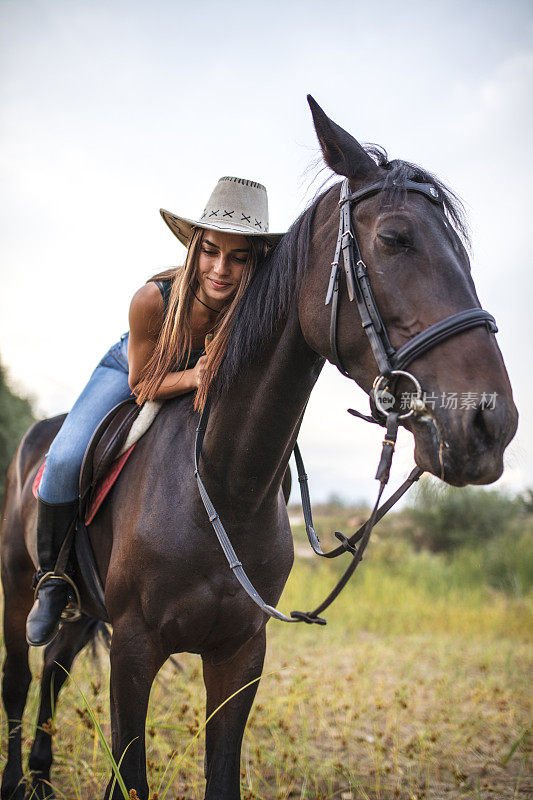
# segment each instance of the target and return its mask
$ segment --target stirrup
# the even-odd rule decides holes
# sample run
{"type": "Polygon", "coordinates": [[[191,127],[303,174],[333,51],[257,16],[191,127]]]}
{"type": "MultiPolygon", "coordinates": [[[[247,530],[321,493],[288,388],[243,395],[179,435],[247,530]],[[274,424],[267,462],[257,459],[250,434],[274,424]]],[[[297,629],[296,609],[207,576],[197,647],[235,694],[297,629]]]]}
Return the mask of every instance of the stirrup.
{"type": "Polygon", "coordinates": [[[69,602],[63,610],[60,617],[63,621],[72,622],[79,620],[82,616],[81,607],[81,600],[78,588],[73,580],[66,574],[57,574],[52,570],[43,574],[38,581],[35,587],[34,594],[34,601],[37,600],[39,590],[43,583],[50,579],[63,580],[73,589],[75,597],[74,600],[69,602]]]}

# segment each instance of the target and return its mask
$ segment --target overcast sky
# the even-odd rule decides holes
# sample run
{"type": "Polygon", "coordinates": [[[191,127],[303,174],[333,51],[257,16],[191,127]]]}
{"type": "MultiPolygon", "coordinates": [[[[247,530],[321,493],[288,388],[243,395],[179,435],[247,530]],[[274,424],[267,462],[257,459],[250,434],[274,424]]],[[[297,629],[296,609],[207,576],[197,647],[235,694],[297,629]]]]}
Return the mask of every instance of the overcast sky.
{"type": "MultiPolygon", "coordinates": [[[[0,356],[16,386],[34,397],[39,413],[52,414],[69,409],[100,357],[126,328],[130,296],[155,270],[183,261],[184,251],[159,217],[160,206],[189,217],[199,215],[217,179],[226,174],[262,181],[269,191],[271,230],[286,230],[318,185],[306,169],[318,153],[305,93],[312,93],[328,114],[360,140],[385,145],[390,156],[414,161],[439,175],[463,198],[469,214],[473,241],[473,272],[482,305],[496,316],[501,331],[498,337],[511,378],[521,419],[518,435],[508,449],[507,470],[499,483],[515,491],[533,485],[531,375],[531,301],[533,5],[528,1],[339,2],[205,2],[195,4],[166,0],[0,0],[0,101],[1,237],[0,356]]],[[[372,497],[381,434],[346,414],[348,405],[367,410],[364,395],[328,365],[315,389],[302,430],[301,443],[314,497],[321,500],[334,491],[352,500],[372,497]]],[[[413,442],[404,432],[395,469],[397,478],[410,469],[413,442]]]]}

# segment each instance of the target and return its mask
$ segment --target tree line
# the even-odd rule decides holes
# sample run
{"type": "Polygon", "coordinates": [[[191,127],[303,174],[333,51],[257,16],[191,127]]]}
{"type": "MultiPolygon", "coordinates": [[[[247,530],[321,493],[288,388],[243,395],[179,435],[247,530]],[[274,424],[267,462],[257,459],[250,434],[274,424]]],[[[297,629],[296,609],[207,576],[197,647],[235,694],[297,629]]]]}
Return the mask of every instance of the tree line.
{"type": "Polygon", "coordinates": [[[5,369],[0,362],[0,508],[2,508],[5,488],[5,475],[10,462],[22,436],[36,419],[29,399],[18,394],[10,387],[5,369]]]}

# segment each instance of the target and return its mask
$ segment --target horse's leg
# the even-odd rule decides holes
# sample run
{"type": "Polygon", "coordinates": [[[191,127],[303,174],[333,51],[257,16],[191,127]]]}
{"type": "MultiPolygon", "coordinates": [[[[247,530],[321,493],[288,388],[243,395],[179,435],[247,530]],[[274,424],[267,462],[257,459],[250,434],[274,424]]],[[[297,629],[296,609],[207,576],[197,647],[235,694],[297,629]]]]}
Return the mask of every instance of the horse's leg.
{"type": "Polygon", "coordinates": [[[56,637],[45,649],[40,690],[40,704],[37,722],[37,729],[29,759],[29,768],[32,774],[34,797],[37,799],[54,797],[50,784],[50,771],[52,763],[52,730],[49,724],[52,717],[52,708],[55,708],[60,690],[67,677],[65,670],[69,671],[76,656],[93,636],[99,623],[94,619],[84,615],[79,621],[64,624],[56,637]]]}
{"type": "Polygon", "coordinates": [[[22,740],[22,719],[28,691],[31,681],[31,673],[28,660],[28,646],[25,636],[26,617],[31,607],[33,596],[31,589],[31,573],[8,578],[3,569],[2,579],[4,590],[4,638],[6,653],[3,669],[2,696],[8,720],[8,755],[2,778],[1,791],[1,800],[22,800],[25,793],[25,786],[22,781],[23,776],[21,746],[22,740]]]}
{"type": "MultiPolygon", "coordinates": [[[[242,740],[246,723],[257,690],[258,680],[241,691],[217,712],[206,727],[206,773],[207,783],[205,800],[240,800],[240,757],[242,740]]],[[[263,667],[266,639],[264,628],[250,640],[229,660],[221,664],[214,664],[204,657],[203,666],[204,680],[207,692],[207,717],[235,692],[261,675],[263,667]]]]}
{"type": "MultiPolygon", "coordinates": [[[[121,619],[119,625],[115,624],[112,636],[110,657],[111,661],[110,696],[113,757],[117,763],[122,759],[120,771],[128,791],[135,789],[139,800],[148,800],[148,787],[146,773],[145,732],[146,716],[150,691],[154,679],[167,657],[162,651],[156,635],[140,626],[139,617],[121,619]]],[[[117,783],[111,796],[112,777],[105,792],[105,800],[122,800],[123,796],[117,783]]]]}

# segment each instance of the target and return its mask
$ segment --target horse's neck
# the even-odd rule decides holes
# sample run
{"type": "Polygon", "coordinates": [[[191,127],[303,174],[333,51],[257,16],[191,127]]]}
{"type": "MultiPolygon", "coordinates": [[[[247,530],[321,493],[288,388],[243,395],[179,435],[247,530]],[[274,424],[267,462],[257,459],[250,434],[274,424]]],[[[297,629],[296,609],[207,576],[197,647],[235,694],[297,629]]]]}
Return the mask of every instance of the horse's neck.
{"type": "Polygon", "coordinates": [[[260,505],[267,495],[277,492],[291,454],[308,398],[323,365],[323,360],[308,347],[301,333],[296,308],[293,308],[280,335],[258,354],[253,364],[236,384],[213,407],[206,432],[201,469],[217,489],[226,496],[233,496],[246,505],[260,505]]]}

